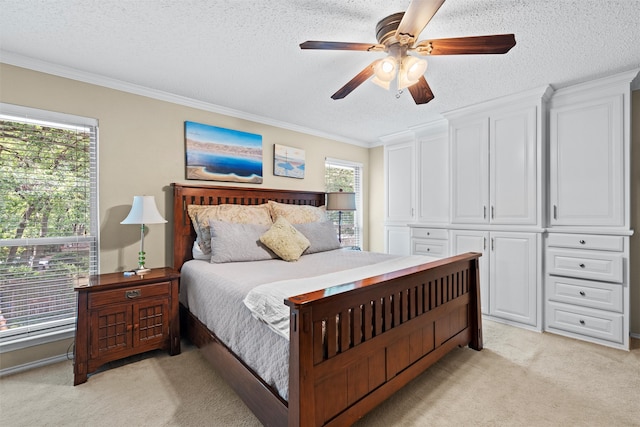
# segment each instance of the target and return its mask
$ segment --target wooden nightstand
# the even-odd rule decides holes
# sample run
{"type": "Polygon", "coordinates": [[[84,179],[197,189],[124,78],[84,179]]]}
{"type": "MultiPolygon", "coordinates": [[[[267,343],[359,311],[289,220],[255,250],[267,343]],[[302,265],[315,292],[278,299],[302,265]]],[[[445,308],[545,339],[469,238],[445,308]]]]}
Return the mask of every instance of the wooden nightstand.
{"type": "Polygon", "coordinates": [[[87,375],[95,371],[102,365],[108,362],[155,349],[165,349],[172,355],[180,354],[179,303],[178,299],[179,285],[179,273],[171,268],[157,268],[142,276],[135,275],[127,277],[122,273],[114,273],[92,276],[88,286],[81,286],[74,288],[78,293],[78,305],[74,369],[74,386],[87,381],[87,375]]]}

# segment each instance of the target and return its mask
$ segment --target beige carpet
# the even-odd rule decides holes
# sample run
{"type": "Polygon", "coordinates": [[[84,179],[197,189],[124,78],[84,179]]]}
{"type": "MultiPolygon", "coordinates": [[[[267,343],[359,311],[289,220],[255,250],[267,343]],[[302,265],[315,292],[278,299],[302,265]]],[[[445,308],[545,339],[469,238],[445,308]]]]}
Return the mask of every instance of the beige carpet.
{"type": "MultiPolygon", "coordinates": [[[[541,334],[486,321],[484,325],[484,351],[478,352],[465,348],[457,349],[360,421],[359,426],[640,426],[640,343],[635,339],[633,351],[625,352],[549,334],[541,334]]],[[[70,361],[0,378],[0,425],[7,426],[259,426],[257,419],[212,369],[194,347],[183,345],[183,353],[172,358],[162,352],[154,352],[93,374],[85,385],[73,387],[73,369],[70,361]]]]}

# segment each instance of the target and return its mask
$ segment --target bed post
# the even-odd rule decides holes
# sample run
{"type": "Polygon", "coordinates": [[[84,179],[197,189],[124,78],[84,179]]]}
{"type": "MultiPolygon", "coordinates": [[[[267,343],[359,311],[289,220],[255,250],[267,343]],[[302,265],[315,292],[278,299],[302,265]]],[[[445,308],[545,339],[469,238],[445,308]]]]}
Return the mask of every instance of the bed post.
{"type": "Polygon", "coordinates": [[[315,425],[315,403],[313,373],[313,362],[311,307],[288,304],[290,308],[290,341],[289,364],[288,427],[295,427],[315,425]]]}
{"type": "Polygon", "coordinates": [[[470,308],[470,317],[471,339],[469,345],[472,349],[478,350],[482,350],[483,346],[482,327],[481,296],[480,292],[479,259],[477,257],[471,260],[470,277],[470,295],[471,299],[469,304],[470,308]]]}

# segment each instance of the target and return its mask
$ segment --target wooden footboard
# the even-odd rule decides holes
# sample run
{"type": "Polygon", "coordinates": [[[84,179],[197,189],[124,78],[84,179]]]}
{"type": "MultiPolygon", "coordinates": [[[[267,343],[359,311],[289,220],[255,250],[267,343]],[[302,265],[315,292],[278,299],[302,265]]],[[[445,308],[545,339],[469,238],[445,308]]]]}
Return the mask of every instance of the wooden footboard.
{"type": "Polygon", "coordinates": [[[482,339],[478,271],[479,254],[469,253],[420,266],[330,289],[292,297],[286,302],[291,309],[290,344],[289,426],[350,425],[457,346],[467,345],[479,351],[482,347],[482,339]]]}

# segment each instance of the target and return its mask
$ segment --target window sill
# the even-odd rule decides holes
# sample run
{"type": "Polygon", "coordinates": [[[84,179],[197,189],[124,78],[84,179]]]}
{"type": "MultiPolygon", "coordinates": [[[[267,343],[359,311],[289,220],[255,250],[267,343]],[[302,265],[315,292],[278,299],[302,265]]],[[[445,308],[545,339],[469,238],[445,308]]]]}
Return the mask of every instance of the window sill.
{"type": "Polygon", "coordinates": [[[68,327],[66,328],[57,330],[46,333],[41,333],[5,341],[0,343],[0,354],[49,343],[75,337],[75,327],[68,327]]]}

